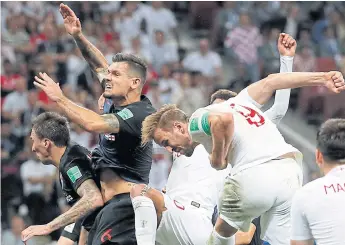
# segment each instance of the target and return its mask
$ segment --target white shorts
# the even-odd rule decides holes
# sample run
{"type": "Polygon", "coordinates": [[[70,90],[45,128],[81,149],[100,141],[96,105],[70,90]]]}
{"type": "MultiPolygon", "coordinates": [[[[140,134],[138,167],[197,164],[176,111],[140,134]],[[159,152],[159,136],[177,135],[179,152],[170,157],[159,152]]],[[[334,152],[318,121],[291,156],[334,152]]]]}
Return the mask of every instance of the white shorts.
{"type": "Polygon", "coordinates": [[[174,200],[170,199],[167,195],[164,195],[165,206],[167,210],[163,212],[161,221],[157,230],[156,235],[156,242],[163,245],[193,245],[206,244],[208,240],[213,229],[213,226],[210,218],[203,214],[200,209],[196,208],[191,205],[186,206],[179,203],[174,200]]]}
{"type": "Polygon", "coordinates": [[[302,186],[303,180],[302,166],[293,159],[288,158],[279,160],[272,160],[266,163],[250,168],[244,170],[235,175],[227,177],[224,187],[220,202],[220,218],[233,227],[244,232],[248,231],[252,220],[257,217],[261,216],[261,238],[265,241],[275,245],[286,245],[290,244],[290,229],[291,225],[290,218],[290,211],[292,198],[297,190],[302,186]]]}

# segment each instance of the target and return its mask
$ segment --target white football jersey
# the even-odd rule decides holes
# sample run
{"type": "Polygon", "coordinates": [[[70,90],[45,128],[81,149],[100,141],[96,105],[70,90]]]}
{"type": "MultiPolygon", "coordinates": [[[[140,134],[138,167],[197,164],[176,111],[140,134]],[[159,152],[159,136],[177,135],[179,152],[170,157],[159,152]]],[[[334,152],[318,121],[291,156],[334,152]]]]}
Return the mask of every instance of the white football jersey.
{"type": "Polygon", "coordinates": [[[333,169],[325,176],[307,184],[298,191],[293,198],[291,211],[292,233],[291,240],[305,240],[314,239],[316,244],[331,245],[345,245],[345,165],[333,169]]]}
{"type": "Polygon", "coordinates": [[[221,171],[217,171],[210,166],[209,155],[204,146],[200,144],[195,149],[192,156],[188,157],[174,153],[173,157],[174,157],[171,170],[166,187],[166,193],[171,199],[175,200],[184,205],[192,205],[196,206],[200,205],[200,211],[207,215],[210,219],[214,211],[214,207],[217,205],[220,193],[221,193],[225,179],[231,169],[231,165],[230,167],[221,171]]]}
{"type": "Polygon", "coordinates": [[[212,152],[212,139],[210,126],[208,122],[208,117],[209,113],[232,113],[234,120],[234,134],[231,146],[229,150],[228,157],[229,162],[233,167],[232,174],[235,174],[247,168],[255,166],[269,161],[287,153],[295,152],[297,160],[301,160],[302,154],[295,148],[286,142],[274,123],[256,106],[252,103],[248,102],[246,94],[248,90],[244,90],[238,95],[222,103],[210,105],[199,109],[193,113],[190,119],[188,128],[193,140],[204,145],[209,154],[212,152]]]}

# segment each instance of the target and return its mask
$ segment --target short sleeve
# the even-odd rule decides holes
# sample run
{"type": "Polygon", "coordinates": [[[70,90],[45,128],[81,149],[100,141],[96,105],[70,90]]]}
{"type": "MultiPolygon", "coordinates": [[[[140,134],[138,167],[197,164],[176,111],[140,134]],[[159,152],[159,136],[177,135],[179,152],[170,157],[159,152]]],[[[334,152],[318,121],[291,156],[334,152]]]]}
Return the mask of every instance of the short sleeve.
{"type": "Polygon", "coordinates": [[[202,108],[193,113],[193,114],[190,119],[188,127],[189,127],[189,131],[192,137],[194,136],[192,135],[203,133],[207,135],[211,135],[210,125],[208,119],[209,115],[209,111],[203,108],[202,108]]]}
{"type": "Polygon", "coordinates": [[[308,224],[303,208],[303,202],[304,204],[302,188],[301,190],[296,193],[292,201],[291,212],[291,223],[292,225],[291,240],[295,240],[299,241],[304,240],[308,240],[313,238],[310,230],[308,224]]]}
{"type": "Polygon", "coordinates": [[[116,113],[115,114],[119,122],[120,133],[130,134],[130,135],[141,138],[141,131],[142,123],[147,116],[154,112],[154,110],[151,105],[145,104],[144,103],[139,105],[133,106],[129,106],[116,113]]]}
{"type": "Polygon", "coordinates": [[[72,186],[74,191],[77,192],[77,190],[83,182],[89,179],[93,179],[92,171],[91,166],[91,159],[90,159],[86,156],[84,157],[76,158],[74,159],[68,164],[65,166],[66,175],[72,186]]]}
{"type": "Polygon", "coordinates": [[[216,67],[221,67],[222,65],[221,59],[219,55],[216,53],[214,53],[213,60],[213,65],[216,67]]]}
{"type": "Polygon", "coordinates": [[[253,104],[255,106],[260,109],[261,108],[264,106],[260,104],[253,99],[249,94],[247,88],[246,88],[244,89],[235,97],[237,101],[238,100],[245,101],[245,102],[253,104]]]}

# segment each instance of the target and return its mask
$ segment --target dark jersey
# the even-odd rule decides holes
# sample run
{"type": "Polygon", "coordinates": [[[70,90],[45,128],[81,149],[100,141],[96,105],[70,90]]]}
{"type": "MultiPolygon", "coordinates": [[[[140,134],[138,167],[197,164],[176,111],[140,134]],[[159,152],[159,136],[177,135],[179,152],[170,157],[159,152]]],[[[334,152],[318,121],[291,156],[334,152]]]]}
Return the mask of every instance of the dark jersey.
{"type": "Polygon", "coordinates": [[[101,134],[99,144],[92,153],[92,159],[95,169],[98,170],[104,168],[111,168],[124,180],[136,183],[148,183],[152,160],[152,143],[147,144],[144,146],[141,145],[141,133],[142,123],[144,119],[155,111],[151,103],[148,98],[142,95],[141,101],[124,106],[117,106],[111,105],[109,112],[114,114],[118,118],[120,131],[117,133],[105,134],[101,134]]]}
{"type": "Polygon", "coordinates": [[[263,242],[260,238],[261,231],[260,222],[260,218],[257,218],[252,221],[252,222],[256,227],[256,229],[252,239],[249,245],[259,245],[263,244],[263,242]]]}
{"type": "Polygon", "coordinates": [[[64,194],[69,205],[72,205],[77,202],[80,198],[77,192],[77,190],[83,182],[89,179],[93,179],[99,188],[99,182],[96,178],[92,171],[91,154],[87,149],[73,142],[71,142],[67,147],[60,161],[59,170],[61,187],[64,194]]]}

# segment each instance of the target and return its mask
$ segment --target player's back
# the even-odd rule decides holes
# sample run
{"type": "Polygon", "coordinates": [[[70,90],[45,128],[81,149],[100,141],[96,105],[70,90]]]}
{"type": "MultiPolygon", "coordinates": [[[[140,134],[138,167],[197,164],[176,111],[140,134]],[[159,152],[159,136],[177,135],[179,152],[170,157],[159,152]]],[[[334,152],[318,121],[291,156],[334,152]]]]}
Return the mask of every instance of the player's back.
{"type": "Polygon", "coordinates": [[[249,167],[264,163],[290,152],[295,152],[300,154],[298,150],[285,142],[284,138],[280,133],[275,124],[270,121],[258,107],[244,100],[239,96],[219,104],[211,105],[197,110],[190,119],[189,130],[192,136],[193,140],[202,143],[205,147],[207,151],[211,153],[212,149],[212,135],[204,133],[203,127],[207,129],[209,126],[205,125],[209,113],[232,113],[234,120],[234,134],[228,157],[229,162],[233,165],[233,174],[249,167]]]}
{"type": "MultiPolygon", "coordinates": [[[[318,245],[345,245],[345,166],[339,167],[332,170],[325,176],[309,183],[296,193],[295,197],[296,205],[305,220],[305,223],[309,225],[310,234],[318,245]]],[[[299,229],[300,221],[298,224],[294,223],[294,217],[292,217],[293,223],[293,230],[298,230],[297,233],[304,229],[299,229]]]]}
{"type": "Polygon", "coordinates": [[[174,153],[174,159],[167,183],[166,188],[166,193],[171,199],[175,200],[184,205],[192,205],[198,208],[211,219],[214,209],[217,204],[219,198],[219,194],[223,185],[226,175],[228,175],[230,170],[228,169],[221,171],[217,171],[211,167],[207,152],[202,145],[197,145],[192,156],[188,157],[174,153]]]}

